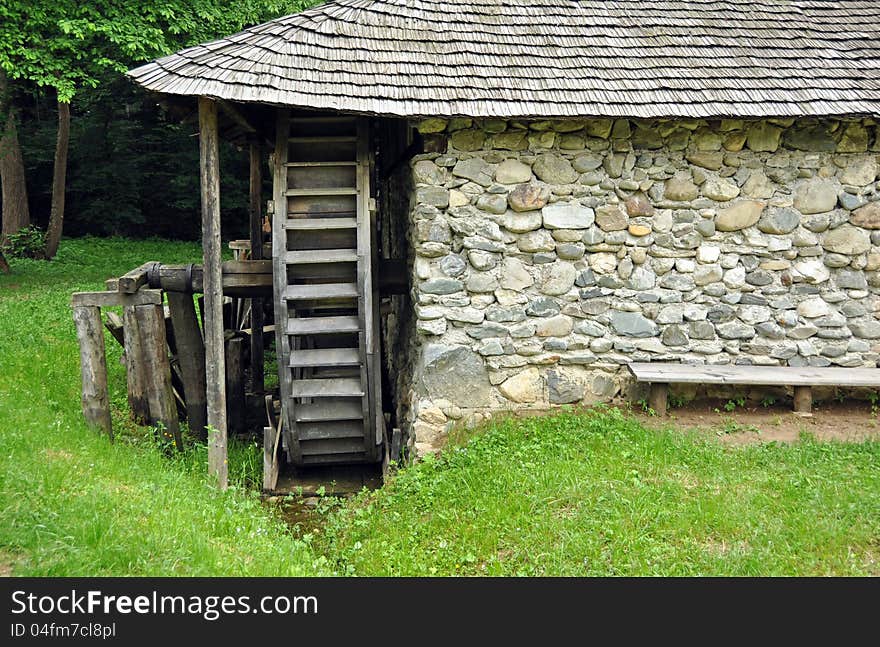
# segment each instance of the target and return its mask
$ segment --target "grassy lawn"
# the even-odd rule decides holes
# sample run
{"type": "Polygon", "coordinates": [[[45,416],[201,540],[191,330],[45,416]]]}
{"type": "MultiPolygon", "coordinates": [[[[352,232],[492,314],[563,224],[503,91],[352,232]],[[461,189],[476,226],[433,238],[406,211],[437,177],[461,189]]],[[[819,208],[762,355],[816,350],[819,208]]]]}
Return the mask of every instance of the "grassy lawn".
{"type": "Polygon", "coordinates": [[[769,444],[733,447],[678,431],[652,431],[614,409],[562,413],[549,417],[499,421],[482,429],[440,456],[399,472],[382,491],[364,494],[341,505],[326,501],[318,529],[302,535],[292,531],[247,488],[259,478],[262,458],[255,444],[237,443],[230,450],[230,472],[236,487],[220,495],[205,479],[205,449],[196,445],[172,461],[156,450],[149,431],[127,424],[124,370],[116,342],[107,342],[114,421],[120,439],[113,445],[84,426],[80,412],[78,351],[68,303],[72,291],[101,289],[104,280],[153,259],[176,264],[199,259],[199,247],[189,243],[87,239],[66,240],[53,263],[13,261],[14,275],[0,275],[0,574],[27,575],[300,575],[337,573],[359,575],[814,575],[880,575],[880,443],[821,443],[806,437],[793,445],[769,444]]]}
{"type": "MultiPolygon", "coordinates": [[[[205,482],[205,448],[195,447],[171,462],[156,450],[148,431],[127,424],[125,378],[118,345],[107,335],[108,366],[117,440],[115,446],[86,427],[81,417],[78,349],[69,304],[72,291],[103,289],[104,279],[124,273],[149,259],[178,264],[198,260],[201,250],[196,244],[96,239],[65,240],[54,262],[13,261],[13,275],[0,275],[0,567],[17,575],[302,575],[327,572],[322,559],[316,559],[310,547],[291,536],[285,525],[265,509],[253,492],[241,487],[220,495],[205,482]]],[[[263,466],[255,446],[237,446],[230,453],[230,472],[240,486],[257,477],[263,466]]]]}
{"type": "Polygon", "coordinates": [[[459,447],[398,474],[384,489],[329,514],[324,542],[343,572],[377,575],[666,575],[880,575],[880,443],[819,443],[807,438],[794,445],[766,444],[735,448],[676,431],[649,431],[615,408],[496,422],[459,447]]]}

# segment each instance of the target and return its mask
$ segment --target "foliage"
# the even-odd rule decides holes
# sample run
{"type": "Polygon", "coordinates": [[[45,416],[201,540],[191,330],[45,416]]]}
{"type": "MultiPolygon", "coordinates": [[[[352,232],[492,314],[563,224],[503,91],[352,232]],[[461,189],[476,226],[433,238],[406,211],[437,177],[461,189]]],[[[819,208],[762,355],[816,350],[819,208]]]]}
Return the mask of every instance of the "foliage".
{"type": "Polygon", "coordinates": [[[676,430],[652,431],[616,409],[598,408],[590,411],[492,422],[475,433],[470,441],[401,471],[380,491],[363,494],[329,515],[315,544],[332,558],[342,573],[373,576],[472,575],[634,576],[639,575],[879,575],[876,539],[880,530],[880,442],[852,444],[818,442],[807,436],[794,445],[762,444],[734,447],[676,430]]]}
{"type": "MultiPolygon", "coordinates": [[[[73,236],[92,235],[142,237],[156,236],[192,240],[200,236],[199,154],[195,126],[170,122],[150,96],[125,78],[109,78],[97,88],[82,91],[72,106],[71,144],[64,234],[73,236]]],[[[49,97],[36,93],[20,101],[22,111],[29,118],[20,125],[22,147],[27,166],[31,211],[37,224],[45,225],[50,204],[56,122],[49,97]]],[[[221,142],[221,214],[224,237],[242,237],[247,235],[248,211],[248,156],[226,142],[221,142]]],[[[264,195],[271,195],[271,175],[264,170],[264,195]]]]}
{"type": "Polygon", "coordinates": [[[310,3],[279,0],[155,0],[145,3],[134,0],[92,0],[85,2],[70,0],[11,0],[0,5],[0,65],[12,80],[20,79],[57,90],[58,101],[69,103],[80,87],[96,87],[106,71],[124,72],[130,64],[167,54],[182,46],[195,44],[239,31],[243,26],[255,24],[284,13],[295,11],[310,3]]]}
{"type": "Polygon", "coordinates": [[[727,435],[745,433],[750,433],[761,434],[760,429],[756,426],[752,424],[744,424],[740,423],[731,417],[725,417],[716,433],[719,435],[727,435]]]}
{"type": "Polygon", "coordinates": [[[33,226],[22,229],[15,233],[8,235],[6,243],[2,245],[2,250],[4,254],[10,258],[27,258],[36,259],[43,258],[45,249],[45,231],[33,226]]]}
{"type": "Polygon", "coordinates": [[[113,445],[84,425],[80,409],[78,351],[69,305],[71,292],[102,289],[104,279],[119,275],[153,257],[171,263],[191,262],[201,255],[197,245],[151,240],[138,242],[89,238],[63,241],[56,261],[47,264],[27,259],[12,261],[14,274],[0,277],[0,544],[0,572],[45,576],[293,575],[330,574],[325,562],[304,541],[293,537],[281,519],[261,504],[254,491],[245,489],[261,476],[261,453],[252,442],[229,440],[230,491],[221,494],[207,485],[205,444],[190,445],[188,451],[168,459],[157,445],[151,430],[128,424],[124,369],[118,344],[106,335],[111,404],[117,439],[113,445]]]}
{"type": "MultiPolygon", "coordinates": [[[[19,130],[26,167],[32,221],[45,227],[48,220],[57,124],[55,101],[73,102],[67,199],[63,225],[67,235],[87,234],[195,238],[199,231],[198,143],[192,127],[169,122],[151,97],[135,86],[121,74],[132,65],[196,43],[230,34],[244,27],[315,4],[314,0],[215,0],[136,2],[129,0],[101,0],[86,3],[63,0],[12,0],[0,4],[0,68],[6,71],[22,121],[19,130]]],[[[225,143],[221,149],[221,187],[224,224],[232,226],[228,231],[240,235],[246,231],[247,158],[225,143]]]]}
{"type": "Polygon", "coordinates": [[[668,403],[670,408],[680,408],[686,405],[688,401],[688,397],[684,393],[678,394],[670,393],[668,396],[668,403]]]}

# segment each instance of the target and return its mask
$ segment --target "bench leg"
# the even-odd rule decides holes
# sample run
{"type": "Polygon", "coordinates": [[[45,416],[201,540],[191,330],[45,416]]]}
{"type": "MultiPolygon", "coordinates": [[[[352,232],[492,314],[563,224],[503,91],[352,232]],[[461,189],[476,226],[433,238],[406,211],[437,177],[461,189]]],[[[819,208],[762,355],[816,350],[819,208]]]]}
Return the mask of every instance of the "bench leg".
{"type": "Polygon", "coordinates": [[[802,414],[811,414],[812,400],[811,387],[807,386],[794,386],[794,412],[802,414]]]}
{"type": "Polygon", "coordinates": [[[667,404],[668,384],[664,383],[651,383],[649,389],[649,407],[654,411],[657,416],[666,416],[667,404]]]}

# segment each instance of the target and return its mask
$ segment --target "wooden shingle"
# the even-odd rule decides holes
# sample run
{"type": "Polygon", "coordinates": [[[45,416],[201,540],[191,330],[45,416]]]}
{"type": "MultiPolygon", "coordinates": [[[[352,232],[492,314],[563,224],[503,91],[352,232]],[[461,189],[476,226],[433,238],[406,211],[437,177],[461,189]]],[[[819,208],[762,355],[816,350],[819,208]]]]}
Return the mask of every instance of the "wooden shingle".
{"type": "Polygon", "coordinates": [[[130,71],[131,76],[147,89],[168,94],[208,96],[230,100],[394,116],[553,118],[588,116],[627,117],[775,117],[880,115],[880,0],[335,0],[299,14],[283,17],[216,41],[192,47],[130,71]]]}

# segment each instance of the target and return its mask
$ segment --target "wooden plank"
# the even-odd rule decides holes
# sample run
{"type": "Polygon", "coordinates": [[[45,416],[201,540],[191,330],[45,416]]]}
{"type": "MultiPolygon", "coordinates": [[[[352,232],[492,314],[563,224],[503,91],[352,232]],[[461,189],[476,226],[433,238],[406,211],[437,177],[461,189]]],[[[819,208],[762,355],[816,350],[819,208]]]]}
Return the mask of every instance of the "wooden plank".
{"type": "Polygon", "coordinates": [[[207,441],[207,421],[205,347],[194,304],[193,295],[180,292],[168,292],[167,297],[176,344],[186,406],[187,419],[190,430],[202,441],[207,441]]]}
{"type": "Polygon", "coordinates": [[[362,376],[367,394],[366,398],[372,431],[372,442],[366,442],[368,455],[377,461],[380,457],[379,448],[385,437],[385,422],[382,409],[381,377],[379,351],[379,305],[375,295],[374,277],[378,266],[378,248],[373,239],[378,230],[375,209],[370,182],[372,165],[370,126],[368,119],[360,118],[357,125],[358,139],[358,216],[361,221],[361,230],[358,237],[358,253],[363,256],[365,264],[357,279],[363,282],[360,290],[363,301],[363,337],[364,363],[362,376]]]}
{"type": "Polygon", "coordinates": [[[296,409],[296,422],[314,422],[348,420],[362,420],[363,416],[360,402],[356,400],[336,400],[332,401],[321,401],[299,404],[296,409]]]}
{"type": "Polygon", "coordinates": [[[292,189],[321,189],[341,187],[354,188],[356,180],[356,167],[351,164],[347,165],[309,164],[311,165],[287,166],[288,174],[288,192],[292,189]]]}
{"type": "Polygon", "coordinates": [[[130,294],[121,292],[102,291],[73,293],[71,299],[72,306],[99,307],[110,307],[144,305],[158,305],[162,303],[162,291],[157,289],[140,289],[130,294]]]}
{"type": "Polygon", "coordinates": [[[288,301],[305,300],[338,299],[343,298],[354,298],[358,296],[357,284],[352,283],[323,283],[319,284],[290,285],[285,288],[283,298],[288,301]]]}
{"type": "Polygon", "coordinates": [[[79,345],[82,383],[81,403],[83,414],[88,424],[96,427],[107,433],[112,442],[113,432],[110,410],[104,336],[100,310],[97,306],[78,306],[73,308],[73,316],[79,345]]]}
{"type": "Polygon", "coordinates": [[[640,382],[688,383],[794,386],[851,386],[880,387],[880,368],[837,368],[783,367],[726,365],[720,366],[674,364],[670,363],[632,363],[627,366],[632,375],[640,382]]]}
{"type": "Polygon", "coordinates": [[[357,227],[357,222],[355,218],[331,218],[289,218],[282,222],[283,229],[296,230],[318,230],[341,229],[353,229],[357,227]]]}
{"type": "Polygon", "coordinates": [[[208,470],[220,489],[226,489],[228,480],[226,400],[225,383],[225,351],[223,321],[223,298],[221,262],[222,254],[219,184],[219,142],[216,101],[205,97],[198,97],[200,135],[200,178],[202,213],[202,234],[205,307],[204,322],[206,357],[206,381],[207,419],[209,428],[208,449],[208,470]]]}
{"type": "Polygon", "coordinates": [[[302,422],[297,425],[297,434],[300,441],[326,440],[337,439],[359,439],[362,443],[364,434],[363,431],[363,420],[347,420],[327,422],[302,422]]]}
{"type": "Polygon", "coordinates": [[[355,166],[358,162],[351,160],[347,160],[345,161],[337,161],[293,162],[288,162],[284,165],[289,168],[318,167],[334,167],[355,166]]]}
{"type": "Polygon", "coordinates": [[[132,418],[136,424],[144,425],[152,423],[147,390],[147,378],[142,340],[138,321],[135,306],[126,306],[123,311],[123,326],[128,402],[132,418]]]}
{"type": "Polygon", "coordinates": [[[118,281],[118,291],[128,294],[132,294],[148,283],[148,272],[156,262],[147,262],[120,277],[118,281]]]}
{"type": "Polygon", "coordinates": [[[290,335],[325,334],[356,332],[359,330],[359,319],[355,316],[329,316],[325,317],[294,318],[288,321],[286,333],[290,335]]]}
{"type": "Polygon", "coordinates": [[[303,188],[287,189],[284,195],[294,197],[314,197],[331,196],[352,195],[356,195],[356,189],[347,187],[328,187],[326,188],[303,188]]]}
{"type": "Polygon", "coordinates": [[[360,380],[356,378],[332,378],[328,379],[304,379],[292,381],[291,390],[293,397],[301,398],[310,397],[356,397],[363,396],[364,392],[360,380]]]}
{"type": "Polygon", "coordinates": [[[134,307],[142,345],[146,383],[146,390],[151,416],[156,423],[162,423],[162,440],[173,441],[178,451],[182,451],[183,447],[179,426],[179,422],[171,380],[171,369],[169,359],[163,308],[159,306],[146,305],[134,307]]]}
{"type": "Polygon", "coordinates": [[[342,454],[329,454],[319,453],[316,455],[305,455],[302,457],[301,464],[306,466],[329,465],[338,465],[371,463],[375,461],[362,451],[342,454]]]}
{"type": "Polygon", "coordinates": [[[282,224],[287,220],[287,199],[284,194],[287,187],[287,163],[290,150],[289,134],[290,130],[290,110],[285,108],[279,108],[276,112],[275,142],[273,176],[273,202],[274,206],[272,236],[273,283],[276,349],[282,408],[281,418],[288,456],[292,462],[297,463],[299,459],[298,446],[292,436],[295,424],[292,411],[293,403],[287,395],[290,391],[291,371],[288,364],[291,340],[287,334],[289,314],[286,302],[282,298],[283,289],[287,284],[287,271],[282,258],[288,247],[288,235],[282,224]]]}
{"type": "Polygon", "coordinates": [[[295,194],[287,196],[287,216],[292,218],[301,217],[354,217],[356,213],[356,195],[347,188],[345,191],[337,193],[324,191],[306,194],[295,194]]]}
{"type": "Polygon", "coordinates": [[[355,143],[358,139],[354,136],[298,136],[289,138],[290,143],[299,144],[323,144],[346,143],[355,143]]]}
{"type": "Polygon", "coordinates": [[[304,457],[308,456],[323,455],[346,454],[354,454],[364,451],[364,443],[362,435],[360,438],[342,438],[307,440],[303,440],[302,453],[304,457]]]}
{"type": "Polygon", "coordinates": [[[357,348],[329,348],[325,349],[311,349],[291,351],[290,358],[290,367],[347,366],[356,366],[360,364],[360,360],[359,353],[357,348]]]}
{"type": "Polygon", "coordinates": [[[277,448],[275,444],[275,430],[271,427],[263,427],[263,483],[262,488],[264,492],[271,492],[275,490],[279,474],[279,463],[277,457],[277,448]]]}
{"type": "Polygon", "coordinates": [[[306,282],[319,281],[350,282],[355,278],[354,269],[350,263],[312,263],[314,264],[292,265],[287,265],[288,275],[292,282],[306,282]]]}
{"type": "Polygon", "coordinates": [[[105,328],[124,349],[124,323],[122,318],[115,312],[104,312],[104,324],[105,328]]]}
{"type": "Polygon", "coordinates": [[[308,264],[331,263],[354,262],[357,260],[357,249],[321,249],[319,250],[303,250],[287,252],[285,256],[285,262],[289,264],[308,264]]]}
{"type": "MultiPolygon", "coordinates": [[[[257,143],[251,143],[249,150],[249,223],[251,259],[266,265],[271,275],[272,260],[262,261],[264,248],[263,244],[262,199],[262,149],[257,143]]],[[[260,394],[264,392],[264,341],[263,337],[264,319],[264,305],[263,298],[250,298],[250,323],[252,334],[250,334],[250,375],[252,392],[260,394]]]]}
{"type": "Polygon", "coordinates": [[[240,434],[246,432],[246,411],[244,365],[244,340],[239,337],[233,337],[226,342],[226,366],[227,416],[230,433],[240,434]]]}

